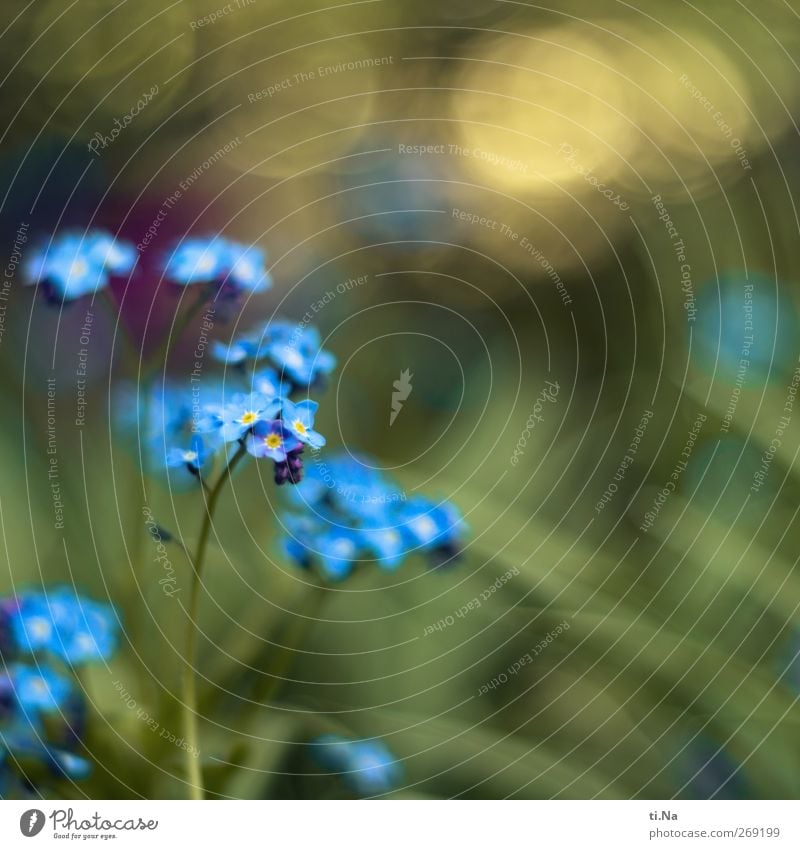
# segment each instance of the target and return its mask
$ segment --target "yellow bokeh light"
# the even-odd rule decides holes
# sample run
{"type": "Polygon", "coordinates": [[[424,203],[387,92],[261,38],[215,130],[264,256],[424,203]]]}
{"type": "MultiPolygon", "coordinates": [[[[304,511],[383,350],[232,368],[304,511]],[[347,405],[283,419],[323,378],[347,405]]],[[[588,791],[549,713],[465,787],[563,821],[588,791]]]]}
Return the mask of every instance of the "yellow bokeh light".
{"type": "Polygon", "coordinates": [[[453,97],[453,113],[461,122],[461,137],[470,154],[464,158],[478,178],[493,184],[540,195],[556,193],[561,183],[583,183],[583,176],[568,159],[568,151],[577,152],[582,167],[602,173],[607,181],[619,170],[631,147],[631,134],[627,117],[628,99],[624,83],[617,73],[613,55],[606,51],[599,40],[590,38],[576,24],[494,39],[485,48],[463,56],[465,68],[456,78],[457,91],[453,97]]]}

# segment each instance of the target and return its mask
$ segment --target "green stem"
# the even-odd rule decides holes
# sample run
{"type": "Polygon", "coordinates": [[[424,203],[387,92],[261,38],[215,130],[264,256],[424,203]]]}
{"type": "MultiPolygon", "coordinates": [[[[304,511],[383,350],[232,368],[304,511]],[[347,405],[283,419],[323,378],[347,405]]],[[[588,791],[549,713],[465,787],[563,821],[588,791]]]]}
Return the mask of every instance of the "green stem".
{"type": "Polygon", "coordinates": [[[191,798],[201,801],[204,797],[202,773],[199,756],[193,754],[200,751],[198,743],[196,668],[198,630],[196,626],[201,582],[201,576],[211,530],[214,511],[220,495],[236,466],[246,454],[246,447],[242,443],[230,460],[211,490],[206,503],[206,511],[201,528],[196,551],[192,563],[193,568],[188,613],[188,624],[187,645],[182,690],[184,729],[185,740],[187,744],[186,753],[187,776],[190,787],[191,798]]]}

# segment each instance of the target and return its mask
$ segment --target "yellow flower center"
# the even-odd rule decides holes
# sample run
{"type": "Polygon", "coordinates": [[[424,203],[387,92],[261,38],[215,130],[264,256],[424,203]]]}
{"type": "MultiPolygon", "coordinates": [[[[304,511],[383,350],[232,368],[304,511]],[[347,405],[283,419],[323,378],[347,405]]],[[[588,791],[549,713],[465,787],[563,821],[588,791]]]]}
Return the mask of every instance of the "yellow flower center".
{"type": "Polygon", "coordinates": [[[304,436],[307,432],[307,428],[299,419],[294,421],[293,426],[294,430],[300,434],[304,436]]]}
{"type": "Polygon", "coordinates": [[[88,270],[88,265],[84,259],[76,259],[71,263],[69,275],[71,279],[83,276],[88,270]]]}
{"type": "Polygon", "coordinates": [[[241,423],[247,425],[253,424],[257,419],[257,414],[253,412],[249,411],[243,414],[241,418],[241,423]]]}
{"type": "Polygon", "coordinates": [[[272,433],[268,435],[264,440],[265,445],[270,449],[276,449],[280,447],[282,443],[281,437],[277,434],[272,433]]]}
{"type": "Polygon", "coordinates": [[[35,638],[43,639],[49,637],[51,629],[48,621],[42,618],[36,617],[28,621],[28,629],[35,638]]]}

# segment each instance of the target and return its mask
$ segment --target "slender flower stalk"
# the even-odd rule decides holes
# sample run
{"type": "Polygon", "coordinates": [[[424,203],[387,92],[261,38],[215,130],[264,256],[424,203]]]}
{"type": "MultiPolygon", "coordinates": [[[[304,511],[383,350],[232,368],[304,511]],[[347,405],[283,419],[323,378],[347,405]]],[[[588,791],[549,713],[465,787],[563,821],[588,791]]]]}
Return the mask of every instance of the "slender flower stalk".
{"type": "Polygon", "coordinates": [[[242,444],[231,458],[210,492],[195,554],[192,560],[193,567],[188,614],[188,626],[182,693],[185,739],[188,745],[186,751],[187,776],[190,787],[191,798],[199,800],[204,799],[204,789],[200,759],[193,754],[200,751],[197,718],[196,664],[198,635],[197,622],[199,595],[203,567],[216,505],[223,489],[238,464],[247,454],[245,447],[242,444]]]}

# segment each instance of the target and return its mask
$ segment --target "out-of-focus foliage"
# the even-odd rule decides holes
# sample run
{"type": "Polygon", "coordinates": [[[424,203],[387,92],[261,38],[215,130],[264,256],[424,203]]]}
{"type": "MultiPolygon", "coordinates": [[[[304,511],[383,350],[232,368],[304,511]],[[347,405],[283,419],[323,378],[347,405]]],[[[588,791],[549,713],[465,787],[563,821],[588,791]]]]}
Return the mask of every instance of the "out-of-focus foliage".
{"type": "Polygon", "coordinates": [[[196,541],[204,503],[197,489],[171,489],[148,478],[137,448],[115,430],[120,382],[143,380],[139,359],[156,355],[186,300],[157,271],[174,239],[219,233],[266,250],[272,289],[253,294],[209,331],[194,319],[155,379],[189,384],[199,358],[204,376],[213,366],[197,345],[231,341],[255,323],[281,314],[318,326],[339,363],[315,422],[331,450],[373,455],[409,499],[422,492],[455,502],[471,529],[460,563],[435,571],[413,562],[394,573],[360,568],[345,583],[320,593],[282,551],[278,519],[288,503],[251,464],[235,474],[215,521],[201,600],[199,657],[203,762],[210,795],[251,798],[339,796],[351,791],[319,768],[306,743],[327,734],[380,739],[400,761],[400,797],[798,797],[799,591],[797,567],[800,425],[798,150],[800,6],[795,0],[696,4],[604,0],[305,3],[242,1],[222,15],[219,1],[46,3],[0,10],[3,127],[0,286],[3,475],[0,479],[0,592],[64,582],[115,605],[125,626],[114,659],[81,677],[92,710],[84,754],[95,766],[79,791],[93,797],[185,796],[179,710],[190,566],[173,545],[167,572],[142,512],[142,498],[161,527],[190,548],[196,541]],[[138,247],[138,272],[110,283],[111,304],[83,299],[56,310],[23,287],[19,264],[40,238],[69,227],[102,227],[138,247]],[[414,387],[391,425],[393,385],[407,371],[414,387]]]}

